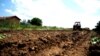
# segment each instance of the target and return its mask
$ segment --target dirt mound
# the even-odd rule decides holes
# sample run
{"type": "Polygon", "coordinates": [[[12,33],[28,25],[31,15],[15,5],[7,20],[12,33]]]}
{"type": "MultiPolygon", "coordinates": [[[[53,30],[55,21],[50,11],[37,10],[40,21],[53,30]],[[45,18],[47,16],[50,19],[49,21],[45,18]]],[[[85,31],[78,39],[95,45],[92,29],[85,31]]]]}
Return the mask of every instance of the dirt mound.
{"type": "Polygon", "coordinates": [[[89,46],[89,42],[90,36],[89,32],[84,31],[80,32],[75,32],[59,31],[48,31],[44,30],[46,31],[17,31],[1,32],[1,33],[5,35],[7,38],[0,40],[0,56],[87,56],[89,46]]]}

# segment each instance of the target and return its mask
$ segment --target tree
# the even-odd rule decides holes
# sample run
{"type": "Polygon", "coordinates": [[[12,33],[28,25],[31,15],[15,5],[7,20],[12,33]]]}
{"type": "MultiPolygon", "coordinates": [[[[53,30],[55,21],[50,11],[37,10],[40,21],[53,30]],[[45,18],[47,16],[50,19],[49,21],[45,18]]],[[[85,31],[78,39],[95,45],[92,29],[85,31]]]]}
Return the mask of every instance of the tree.
{"type": "Polygon", "coordinates": [[[42,20],[38,18],[34,17],[36,18],[32,18],[34,19],[30,20],[30,24],[38,26],[42,26],[42,20]]]}
{"type": "Polygon", "coordinates": [[[26,25],[27,24],[26,20],[22,20],[24,21],[20,22],[21,25],[26,25]]]}
{"type": "Polygon", "coordinates": [[[93,29],[94,31],[100,34],[100,20],[95,27],[97,28],[93,29]]]}
{"type": "Polygon", "coordinates": [[[30,23],[31,21],[32,20],[28,20],[27,23],[30,23]]]}
{"type": "Polygon", "coordinates": [[[30,25],[29,24],[26,20],[22,20],[24,21],[20,22],[20,26],[24,28],[26,28],[30,25]]]}

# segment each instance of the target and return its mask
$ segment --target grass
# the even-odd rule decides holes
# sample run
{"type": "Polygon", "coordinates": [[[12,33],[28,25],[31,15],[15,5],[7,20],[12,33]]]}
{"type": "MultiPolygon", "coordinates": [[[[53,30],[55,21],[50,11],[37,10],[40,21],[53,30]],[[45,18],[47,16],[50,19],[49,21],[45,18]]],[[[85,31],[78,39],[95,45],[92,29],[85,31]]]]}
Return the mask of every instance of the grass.
{"type": "Polygon", "coordinates": [[[19,25],[14,25],[10,26],[12,25],[1,26],[0,29],[1,30],[64,30],[65,28],[53,26],[35,26],[34,24],[34,26],[30,24],[21,24],[18,26],[19,25]]]}
{"type": "Polygon", "coordinates": [[[95,44],[100,43],[100,36],[97,35],[97,33],[92,31],[91,42],[91,44],[95,44]]]}

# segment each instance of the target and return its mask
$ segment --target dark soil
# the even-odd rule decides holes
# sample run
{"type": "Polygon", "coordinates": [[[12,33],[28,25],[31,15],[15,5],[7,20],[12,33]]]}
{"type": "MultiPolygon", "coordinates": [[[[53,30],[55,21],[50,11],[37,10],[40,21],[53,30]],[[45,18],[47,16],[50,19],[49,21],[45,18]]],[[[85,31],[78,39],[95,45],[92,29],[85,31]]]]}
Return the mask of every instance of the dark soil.
{"type": "Polygon", "coordinates": [[[89,56],[100,56],[100,43],[96,43],[98,44],[92,45],[90,46],[89,51],[89,56]]]}

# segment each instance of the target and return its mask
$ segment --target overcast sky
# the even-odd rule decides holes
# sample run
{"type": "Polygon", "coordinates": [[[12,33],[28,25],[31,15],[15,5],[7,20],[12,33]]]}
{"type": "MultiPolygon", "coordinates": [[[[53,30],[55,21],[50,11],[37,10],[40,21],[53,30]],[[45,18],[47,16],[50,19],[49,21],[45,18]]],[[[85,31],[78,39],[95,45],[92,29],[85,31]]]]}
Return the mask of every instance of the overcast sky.
{"type": "Polygon", "coordinates": [[[49,26],[53,26],[66,27],[66,28],[69,27],[69,28],[72,27],[75,21],[80,21],[82,25],[82,27],[87,27],[94,28],[97,23],[100,19],[100,0],[0,0],[0,16],[7,16],[16,15],[23,20],[33,19],[31,18],[36,17],[37,17],[41,19],[42,19],[43,23],[43,25],[49,26]]]}

